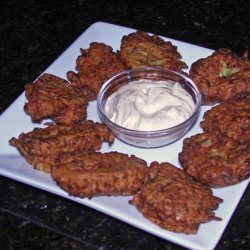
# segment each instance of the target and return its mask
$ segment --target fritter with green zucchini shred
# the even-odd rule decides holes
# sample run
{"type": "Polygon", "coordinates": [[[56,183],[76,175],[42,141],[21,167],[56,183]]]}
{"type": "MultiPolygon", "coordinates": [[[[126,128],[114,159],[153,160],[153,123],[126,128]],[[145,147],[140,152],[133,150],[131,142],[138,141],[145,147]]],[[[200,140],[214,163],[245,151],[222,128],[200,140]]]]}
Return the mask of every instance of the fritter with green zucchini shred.
{"type": "Polygon", "coordinates": [[[96,196],[126,196],[135,194],[141,187],[145,179],[146,173],[148,168],[145,161],[133,155],[129,156],[126,154],[115,152],[102,153],[100,152],[89,152],[81,153],[79,152],[75,154],[67,154],[61,155],[59,162],[62,163],[52,168],[52,176],[60,187],[73,196],[84,197],[90,198],[96,196]]]}
{"type": "Polygon", "coordinates": [[[223,200],[217,197],[213,196],[211,189],[199,183],[194,181],[182,170],[166,162],[161,164],[157,162],[153,162],[150,166],[147,177],[146,183],[142,186],[141,191],[136,194],[130,203],[135,206],[143,215],[154,223],[165,229],[180,233],[191,234],[196,234],[200,224],[214,220],[220,220],[220,218],[216,217],[212,210],[216,209],[223,200]]]}
{"type": "Polygon", "coordinates": [[[95,100],[103,84],[110,78],[116,74],[121,72],[126,69],[123,63],[119,58],[117,54],[113,50],[110,46],[103,43],[91,42],[89,49],[81,49],[81,55],[77,57],[76,63],[76,67],[77,73],[70,71],[67,72],[67,76],[69,81],[75,86],[86,86],[91,89],[94,94],[95,95],[91,98],[95,100]]]}
{"type": "Polygon", "coordinates": [[[189,73],[190,77],[194,82],[196,84],[202,95],[202,100],[203,104],[211,105],[216,103],[221,102],[241,96],[250,95],[250,61],[248,57],[248,50],[241,56],[236,55],[232,51],[228,49],[223,48],[213,52],[210,56],[198,60],[192,64],[189,73]]]}
{"type": "Polygon", "coordinates": [[[13,137],[9,143],[17,148],[25,158],[27,162],[36,168],[45,172],[50,173],[52,166],[58,163],[60,154],[67,152],[95,151],[100,149],[103,142],[113,143],[114,137],[106,125],[99,123],[95,123],[92,121],[85,121],[79,124],[66,125],[58,124],[51,125],[45,128],[36,128],[32,131],[27,133],[23,133],[17,138],[13,137]]]}
{"type": "Polygon", "coordinates": [[[25,87],[25,93],[28,101],[29,102],[25,103],[24,109],[31,117],[34,122],[41,122],[43,119],[50,118],[56,123],[65,124],[76,123],[85,119],[86,118],[87,106],[89,101],[93,94],[87,87],[75,87],[65,80],[56,76],[51,74],[46,73],[41,76],[33,83],[28,83],[25,87]]]}
{"type": "Polygon", "coordinates": [[[217,135],[225,135],[236,140],[240,140],[242,142],[250,142],[250,95],[243,98],[230,100],[222,103],[219,105],[213,107],[209,110],[205,112],[203,121],[200,124],[201,128],[206,132],[214,133],[217,135]]]}
{"type": "Polygon", "coordinates": [[[167,42],[157,35],[153,35],[151,36],[145,32],[137,31],[122,37],[119,55],[124,62],[127,67],[131,69],[141,67],[158,67],[177,71],[182,72],[183,69],[187,68],[187,64],[179,59],[182,58],[181,54],[177,51],[177,47],[172,44],[171,42],[167,42]]]}
{"type": "Polygon", "coordinates": [[[185,139],[184,138],[182,152],[179,153],[179,160],[186,173],[196,180],[211,187],[223,187],[236,184],[250,177],[250,143],[242,143],[226,136],[219,136],[213,133],[201,133],[185,139]]]}

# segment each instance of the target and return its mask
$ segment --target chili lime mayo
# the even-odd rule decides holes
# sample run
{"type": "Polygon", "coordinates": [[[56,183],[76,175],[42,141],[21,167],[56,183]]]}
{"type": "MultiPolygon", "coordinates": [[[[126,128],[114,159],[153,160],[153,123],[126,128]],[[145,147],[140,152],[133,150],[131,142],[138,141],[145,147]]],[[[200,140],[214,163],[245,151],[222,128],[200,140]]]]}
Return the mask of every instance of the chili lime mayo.
{"type": "Polygon", "coordinates": [[[155,81],[148,79],[143,79],[136,81],[132,81],[118,89],[118,90],[108,97],[105,107],[105,112],[108,118],[115,123],[123,127],[130,129],[144,131],[154,131],[169,128],[180,124],[191,116],[195,107],[194,102],[190,94],[186,92],[178,82],[164,81],[155,81]]]}

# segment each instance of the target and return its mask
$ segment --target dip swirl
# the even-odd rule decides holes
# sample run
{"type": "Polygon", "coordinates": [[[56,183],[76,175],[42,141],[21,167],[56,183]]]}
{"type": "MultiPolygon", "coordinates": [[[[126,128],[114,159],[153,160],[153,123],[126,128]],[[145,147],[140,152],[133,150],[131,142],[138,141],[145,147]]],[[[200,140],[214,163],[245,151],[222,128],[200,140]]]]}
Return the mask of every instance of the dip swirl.
{"type": "Polygon", "coordinates": [[[170,81],[159,81],[147,79],[142,79],[137,81],[132,81],[118,89],[118,90],[108,97],[105,107],[105,112],[108,118],[115,123],[123,127],[130,129],[142,131],[152,131],[170,128],[175,126],[183,122],[191,116],[195,107],[193,100],[190,94],[185,91],[179,83],[170,81]]]}

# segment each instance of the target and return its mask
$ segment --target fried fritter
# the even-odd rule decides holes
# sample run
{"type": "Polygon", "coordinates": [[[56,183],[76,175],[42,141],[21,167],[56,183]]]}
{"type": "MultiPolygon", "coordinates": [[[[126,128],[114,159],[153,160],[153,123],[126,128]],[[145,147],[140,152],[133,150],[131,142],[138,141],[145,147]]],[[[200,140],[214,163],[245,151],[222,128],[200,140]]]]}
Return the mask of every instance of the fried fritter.
{"type": "Polygon", "coordinates": [[[76,69],[78,72],[76,73],[72,71],[67,72],[67,76],[69,81],[75,86],[87,86],[93,91],[94,95],[92,99],[96,98],[104,82],[116,74],[121,72],[125,70],[125,66],[111,47],[103,43],[91,42],[89,49],[81,49],[81,55],[77,57],[76,64],[76,69]]]}
{"type": "Polygon", "coordinates": [[[180,60],[182,57],[175,46],[170,42],[165,41],[157,35],[150,35],[146,33],[141,31],[137,31],[127,35],[122,38],[120,50],[119,54],[121,58],[124,62],[127,67],[130,68],[147,67],[145,66],[159,67],[172,70],[178,71],[180,72],[187,67],[186,63],[180,60]]]}
{"type": "Polygon", "coordinates": [[[12,138],[9,142],[18,149],[25,158],[27,162],[36,168],[45,172],[50,173],[51,167],[57,163],[61,153],[70,152],[95,151],[100,149],[103,142],[113,143],[114,137],[105,124],[95,123],[92,121],[85,121],[79,124],[65,125],[57,124],[51,125],[45,128],[36,128],[32,131],[27,133],[23,133],[17,138],[12,138]]]}
{"type": "Polygon", "coordinates": [[[150,166],[146,183],[142,187],[140,192],[136,194],[130,203],[135,206],[143,215],[154,223],[165,229],[181,233],[192,234],[196,234],[200,224],[214,220],[221,220],[217,218],[212,210],[216,209],[223,200],[217,197],[213,196],[211,189],[206,187],[201,184],[194,181],[182,170],[166,162],[161,164],[153,161],[150,166]]]}
{"type": "Polygon", "coordinates": [[[59,162],[63,162],[52,168],[52,176],[60,187],[73,196],[84,197],[90,198],[94,196],[115,196],[119,195],[123,196],[132,195],[136,193],[144,182],[147,170],[147,165],[145,161],[133,155],[129,157],[128,155],[116,152],[103,153],[97,152],[92,152],[90,153],[80,153],[63,155],[59,162]]]}
{"type": "Polygon", "coordinates": [[[246,141],[250,142],[250,96],[246,96],[246,97],[238,99],[234,99],[229,101],[224,102],[219,105],[215,106],[209,110],[205,112],[204,116],[204,120],[200,123],[200,127],[201,126],[205,132],[210,132],[214,133],[218,135],[223,134],[227,136],[236,140],[240,140],[242,142],[246,141]]]}
{"type": "Polygon", "coordinates": [[[51,74],[45,73],[37,80],[33,83],[28,83],[25,87],[25,93],[29,103],[25,103],[24,109],[31,117],[34,122],[41,122],[42,119],[46,118],[50,118],[56,122],[56,123],[65,124],[75,123],[85,119],[87,106],[90,99],[93,95],[90,90],[84,87],[80,88],[72,86],[65,80],[56,76],[51,74]]]}
{"type": "Polygon", "coordinates": [[[247,52],[240,56],[234,54],[231,50],[227,49],[219,49],[211,55],[206,58],[200,59],[192,64],[190,70],[189,74],[192,79],[195,83],[201,92],[203,98],[202,100],[203,104],[213,104],[235,98],[240,96],[249,95],[250,93],[250,62],[247,52]]]}
{"type": "Polygon", "coordinates": [[[250,177],[250,143],[243,143],[225,136],[220,136],[210,133],[201,133],[188,138],[184,139],[182,152],[179,153],[179,160],[186,172],[193,178],[198,181],[211,187],[223,187],[236,184],[250,177]]]}

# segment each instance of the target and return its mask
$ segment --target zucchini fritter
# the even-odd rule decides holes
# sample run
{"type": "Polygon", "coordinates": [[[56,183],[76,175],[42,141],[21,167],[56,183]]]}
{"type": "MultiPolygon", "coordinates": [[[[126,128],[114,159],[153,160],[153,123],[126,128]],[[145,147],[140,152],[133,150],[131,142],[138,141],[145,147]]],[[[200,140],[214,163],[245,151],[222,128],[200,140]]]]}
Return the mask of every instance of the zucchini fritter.
{"type": "Polygon", "coordinates": [[[204,120],[200,123],[200,127],[201,126],[205,132],[211,132],[217,135],[225,135],[236,140],[240,140],[242,142],[246,141],[250,142],[250,96],[248,96],[240,99],[236,99],[224,102],[219,105],[213,107],[209,110],[205,112],[204,116],[204,120]]]}
{"type": "Polygon", "coordinates": [[[40,77],[33,83],[28,83],[25,87],[25,93],[28,100],[25,104],[24,109],[31,117],[34,122],[41,122],[42,119],[46,118],[50,118],[56,122],[56,123],[65,124],[75,123],[84,120],[86,117],[86,111],[88,103],[90,99],[93,94],[85,87],[80,88],[70,85],[70,83],[63,79],[51,74],[45,73],[40,77]]]}
{"type": "Polygon", "coordinates": [[[121,44],[119,55],[124,62],[127,67],[131,69],[132,68],[145,67],[149,66],[156,67],[178,71],[180,72],[187,67],[186,63],[180,60],[182,57],[175,46],[170,42],[165,41],[157,35],[153,35],[151,36],[145,32],[137,31],[122,37],[121,44]]]}
{"type": "Polygon", "coordinates": [[[43,128],[36,128],[32,131],[27,133],[23,133],[17,138],[12,138],[9,142],[18,149],[25,158],[27,162],[36,168],[45,172],[50,173],[52,166],[58,163],[60,154],[67,152],[71,152],[94,151],[100,149],[103,142],[113,143],[114,137],[106,125],[99,123],[95,123],[92,121],[85,121],[79,124],[67,125],[56,124],[43,128]]]}
{"type": "Polygon", "coordinates": [[[179,160],[186,172],[193,178],[198,181],[211,187],[223,187],[235,184],[250,177],[250,143],[241,143],[241,142],[230,138],[226,136],[220,136],[210,133],[201,133],[188,138],[184,139],[182,152],[179,153],[179,160]]]}
{"type": "Polygon", "coordinates": [[[217,218],[212,210],[216,209],[223,200],[212,195],[212,190],[194,181],[183,171],[166,162],[161,164],[153,161],[150,166],[146,183],[142,187],[140,192],[136,194],[130,203],[135,206],[143,215],[154,223],[162,227],[162,228],[176,232],[190,234],[196,234],[200,224],[213,220],[221,220],[217,218]]]}
{"type": "Polygon", "coordinates": [[[81,49],[81,55],[77,57],[76,64],[76,69],[78,72],[76,73],[72,71],[67,72],[67,76],[69,81],[75,86],[86,86],[91,89],[94,94],[92,99],[96,99],[97,96],[103,84],[110,78],[116,74],[121,72],[125,70],[125,66],[111,47],[103,43],[91,42],[89,49],[81,49]]]}
{"type": "Polygon", "coordinates": [[[236,55],[232,51],[228,49],[223,48],[217,50],[211,55],[206,58],[200,59],[192,64],[190,70],[189,74],[192,79],[199,89],[202,95],[202,102],[209,105],[235,98],[241,96],[250,95],[250,61],[248,57],[248,53],[246,52],[241,56],[236,55]]]}
{"type": "Polygon", "coordinates": [[[148,169],[145,161],[133,155],[129,157],[128,155],[116,152],[103,153],[99,152],[79,153],[75,154],[71,154],[61,155],[60,164],[52,168],[52,176],[60,187],[73,196],[84,197],[90,198],[94,196],[115,196],[119,195],[124,196],[135,194],[140,188],[143,183],[148,169]]]}

